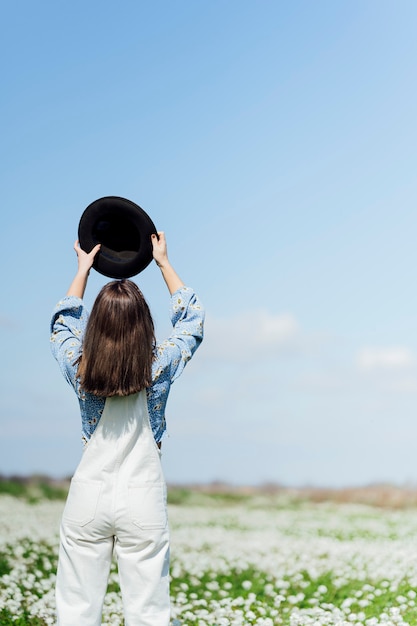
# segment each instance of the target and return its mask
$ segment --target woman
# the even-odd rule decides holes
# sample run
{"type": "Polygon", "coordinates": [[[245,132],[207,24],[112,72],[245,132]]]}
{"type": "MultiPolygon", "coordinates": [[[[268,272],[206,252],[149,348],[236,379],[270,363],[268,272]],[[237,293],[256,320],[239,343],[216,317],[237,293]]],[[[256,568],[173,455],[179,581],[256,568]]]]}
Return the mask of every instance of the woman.
{"type": "Polygon", "coordinates": [[[165,430],[165,407],[171,384],[179,375],[203,339],[204,311],[196,294],[183,284],[168,260],[165,235],[161,232],[152,236],[153,255],[171,295],[173,332],[167,340],[156,346],[152,316],[139,288],[130,280],[112,281],[102,288],[88,317],[83,301],[88,275],[100,245],[86,254],[76,242],[74,247],[78,258],[78,270],[65,298],[58,302],[53,313],[51,343],[53,353],[65,377],[74,389],[79,401],[85,450],[72,480],[61,524],[61,538],[56,588],[58,626],[100,626],[103,602],[106,591],[113,551],[117,557],[126,626],[169,626],[169,535],[166,506],[166,489],[160,461],[161,438],[165,430]]]}

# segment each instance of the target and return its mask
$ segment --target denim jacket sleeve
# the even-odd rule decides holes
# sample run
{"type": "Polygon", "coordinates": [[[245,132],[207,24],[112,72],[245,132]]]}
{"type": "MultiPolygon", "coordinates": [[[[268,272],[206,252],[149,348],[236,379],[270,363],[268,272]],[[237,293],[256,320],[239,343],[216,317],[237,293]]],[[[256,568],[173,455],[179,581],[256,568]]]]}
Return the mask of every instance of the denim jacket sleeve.
{"type": "Polygon", "coordinates": [[[51,323],[51,349],[54,356],[57,361],[64,376],[69,384],[76,388],[76,376],[77,368],[76,361],[81,353],[83,335],[89,317],[82,300],[73,296],[67,296],[58,302],[53,311],[51,323]]]}
{"type": "MultiPolygon", "coordinates": [[[[204,309],[198,297],[190,287],[182,287],[171,296],[171,320],[173,327],[172,333],[166,340],[157,345],[153,373],[154,381],[161,377],[171,383],[182,373],[186,364],[191,358],[203,339],[204,309]]],[[[82,341],[88,318],[88,314],[82,300],[73,296],[67,296],[58,302],[53,312],[51,324],[51,346],[52,352],[56,359],[66,380],[75,388],[77,367],[75,363],[81,353],[82,341]]]]}
{"type": "Polygon", "coordinates": [[[168,370],[170,383],[174,381],[182,372],[185,366],[199,346],[203,338],[204,318],[205,314],[204,309],[198,297],[190,287],[182,287],[171,296],[171,321],[174,328],[168,339],[159,344],[156,349],[158,370],[155,374],[156,379],[163,370],[168,370]]]}

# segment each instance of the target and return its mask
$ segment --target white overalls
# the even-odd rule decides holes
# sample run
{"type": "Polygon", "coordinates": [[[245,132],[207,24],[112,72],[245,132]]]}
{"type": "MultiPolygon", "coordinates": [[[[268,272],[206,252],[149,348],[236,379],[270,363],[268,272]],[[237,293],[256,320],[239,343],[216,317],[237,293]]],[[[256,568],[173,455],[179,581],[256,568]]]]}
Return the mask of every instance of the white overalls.
{"type": "Polygon", "coordinates": [[[101,419],[84,452],[71,484],[61,526],[61,540],[56,589],[58,626],[100,626],[104,596],[106,592],[113,551],[117,557],[126,626],[168,626],[170,621],[169,592],[169,534],[166,503],[166,488],[161,466],[160,453],[150,427],[145,390],[131,396],[107,398],[101,419]]]}

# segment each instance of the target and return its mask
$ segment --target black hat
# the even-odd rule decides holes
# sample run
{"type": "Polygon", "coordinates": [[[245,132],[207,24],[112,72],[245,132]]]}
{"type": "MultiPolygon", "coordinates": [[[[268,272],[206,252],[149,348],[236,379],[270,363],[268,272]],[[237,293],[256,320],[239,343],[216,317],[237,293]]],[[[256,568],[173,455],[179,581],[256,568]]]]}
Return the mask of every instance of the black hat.
{"type": "Polygon", "coordinates": [[[108,196],[96,200],[87,207],[81,217],[78,230],[78,238],[82,249],[88,254],[97,243],[101,243],[101,249],[95,257],[93,266],[99,273],[112,278],[128,278],[139,273],[147,267],[153,258],[152,250],[151,235],[157,232],[153,222],[144,210],[133,202],[124,198],[112,196],[108,196]]]}

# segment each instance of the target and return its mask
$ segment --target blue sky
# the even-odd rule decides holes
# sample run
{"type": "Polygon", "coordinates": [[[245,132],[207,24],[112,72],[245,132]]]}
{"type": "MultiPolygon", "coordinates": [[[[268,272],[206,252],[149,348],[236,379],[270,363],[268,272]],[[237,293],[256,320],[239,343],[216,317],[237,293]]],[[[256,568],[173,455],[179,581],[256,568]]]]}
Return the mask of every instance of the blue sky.
{"type": "MultiPolygon", "coordinates": [[[[221,1],[31,2],[26,0],[1,4],[1,179],[2,200],[1,261],[3,269],[0,328],[2,346],[0,412],[0,473],[69,475],[82,454],[77,403],[49,351],[49,316],[56,301],[65,293],[77,265],[72,246],[82,212],[89,203],[104,195],[122,195],[140,204],[167,237],[171,259],[184,281],[195,288],[207,308],[206,341],[173,388],[167,414],[169,436],[164,443],[164,466],[168,482],[228,481],[236,484],[347,485],[383,481],[414,484],[417,480],[417,355],[415,282],[417,214],[416,209],[417,95],[415,78],[417,5],[412,1],[221,1]]],[[[156,266],[152,265],[136,278],[151,306],[160,339],[169,332],[168,297],[156,266]]],[[[89,306],[106,278],[92,272],[86,297],[89,306]]]]}

